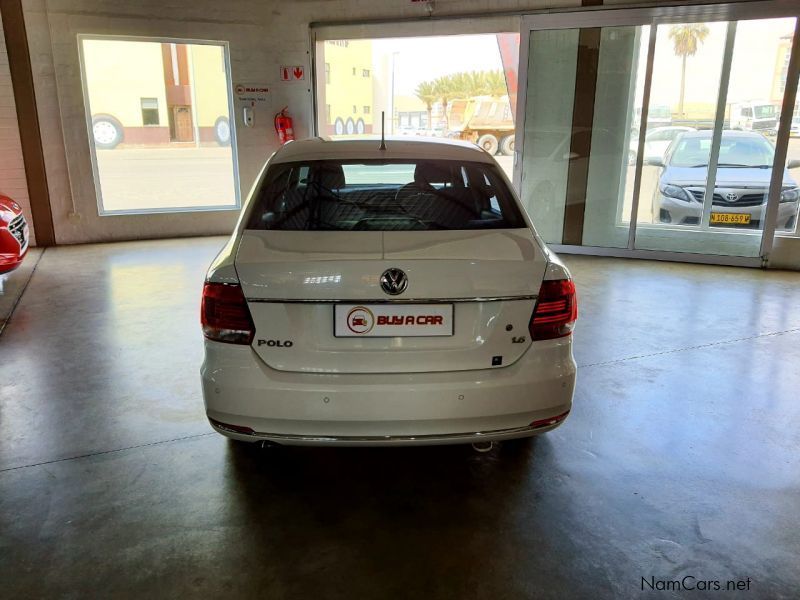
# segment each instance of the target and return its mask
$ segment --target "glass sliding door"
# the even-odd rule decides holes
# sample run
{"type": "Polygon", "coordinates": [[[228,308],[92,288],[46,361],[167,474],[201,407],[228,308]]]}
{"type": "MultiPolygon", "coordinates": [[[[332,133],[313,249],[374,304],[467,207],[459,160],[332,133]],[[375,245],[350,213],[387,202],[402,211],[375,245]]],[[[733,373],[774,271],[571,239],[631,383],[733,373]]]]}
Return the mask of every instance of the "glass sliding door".
{"type": "Polygon", "coordinates": [[[790,172],[772,173],[778,139],[778,124],[783,102],[789,51],[793,45],[796,15],[786,14],[786,4],[775,2],[752,7],[735,5],[711,6],[688,13],[685,7],[621,10],[525,17],[523,21],[520,63],[521,91],[516,147],[521,154],[516,180],[524,202],[541,236],[559,250],[589,253],[620,254],[758,265],[766,247],[762,238],[771,201],[777,206],[775,231],[794,231],[798,208],[790,172]],[[784,175],[780,196],[772,200],[769,191],[772,180],[784,175]]]}
{"type": "Polygon", "coordinates": [[[585,132],[573,132],[572,126],[575,85],[576,59],[579,41],[577,29],[532,32],[529,43],[530,49],[529,78],[537,83],[529,90],[525,109],[524,132],[525,148],[522,154],[522,186],[528,193],[523,195],[527,210],[536,224],[538,232],[550,243],[562,243],[569,166],[575,162],[571,154],[573,137],[586,136],[585,132]]]}
{"type": "MultiPolygon", "coordinates": [[[[763,229],[774,156],[778,115],[783,98],[783,93],[773,89],[775,57],[782,38],[794,30],[795,18],[738,21],[665,25],[659,27],[650,108],[658,107],[653,98],[664,98],[674,109],[671,126],[675,132],[685,128],[661,157],[652,156],[643,168],[643,181],[651,185],[641,188],[636,248],[751,257],[760,256],[763,229]]],[[[779,229],[786,227],[792,207],[781,207],[779,229]]]]}

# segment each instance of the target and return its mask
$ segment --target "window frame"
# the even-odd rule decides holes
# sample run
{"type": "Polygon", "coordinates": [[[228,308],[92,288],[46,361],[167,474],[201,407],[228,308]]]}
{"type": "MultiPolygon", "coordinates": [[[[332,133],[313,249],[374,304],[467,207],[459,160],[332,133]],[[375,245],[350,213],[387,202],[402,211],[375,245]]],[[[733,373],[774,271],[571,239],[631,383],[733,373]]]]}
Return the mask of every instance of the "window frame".
{"type": "Polygon", "coordinates": [[[233,85],[230,57],[229,41],[188,38],[145,36],[87,34],[77,34],[76,39],[77,44],[85,123],[92,173],[98,217],[186,213],[237,211],[242,209],[242,199],[239,164],[233,85]],[[95,144],[93,139],[91,107],[86,72],[84,42],[93,40],[154,43],[216,46],[221,47],[227,85],[228,118],[230,134],[231,164],[233,170],[234,204],[199,206],[143,208],[120,210],[106,210],[104,206],[95,144]]]}
{"type": "Polygon", "coordinates": [[[140,108],[142,119],[142,125],[145,127],[156,127],[161,126],[160,119],[160,108],[158,104],[158,98],[146,97],[140,97],[140,108]],[[155,123],[146,123],[145,115],[145,111],[155,111],[155,123]],[[156,105],[153,107],[145,107],[145,101],[152,101],[156,105]]]}

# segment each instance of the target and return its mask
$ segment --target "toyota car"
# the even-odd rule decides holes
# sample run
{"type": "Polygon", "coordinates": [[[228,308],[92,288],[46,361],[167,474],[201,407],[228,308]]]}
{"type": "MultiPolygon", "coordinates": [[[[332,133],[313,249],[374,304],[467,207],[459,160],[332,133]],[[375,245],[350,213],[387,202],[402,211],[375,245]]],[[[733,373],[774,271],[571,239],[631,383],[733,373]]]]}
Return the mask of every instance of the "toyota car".
{"type": "MultiPolygon", "coordinates": [[[[716,177],[709,222],[711,226],[762,229],[765,214],[774,156],[774,146],[760,133],[727,130],[722,132],[716,177]]],[[[702,216],[712,137],[712,131],[683,132],[670,147],[664,159],[651,158],[647,164],[661,167],[658,188],[655,192],[654,208],[660,222],[681,225],[699,225],[702,216]]],[[[778,230],[791,230],[795,228],[800,197],[800,187],[785,168],[783,175],[782,189],[779,200],[776,226],[778,230]]],[[[788,170],[800,166],[798,160],[788,160],[788,170]]]]}
{"type": "Polygon", "coordinates": [[[571,336],[577,318],[576,289],[567,269],[539,238],[502,171],[486,152],[467,142],[416,139],[346,140],[315,139],[289,143],[270,158],[245,204],[235,232],[209,269],[203,291],[201,317],[206,352],[201,372],[206,413],[215,431],[235,440],[297,445],[410,445],[489,442],[530,436],[556,428],[570,412],[576,373],[571,336]]]}

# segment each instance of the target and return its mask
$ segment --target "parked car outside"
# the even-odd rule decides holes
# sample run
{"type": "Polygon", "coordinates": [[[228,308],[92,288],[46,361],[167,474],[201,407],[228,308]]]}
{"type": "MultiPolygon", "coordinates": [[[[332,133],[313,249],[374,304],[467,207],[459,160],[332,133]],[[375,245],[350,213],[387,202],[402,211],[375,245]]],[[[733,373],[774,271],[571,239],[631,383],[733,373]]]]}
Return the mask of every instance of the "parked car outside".
{"type": "MultiPolygon", "coordinates": [[[[760,133],[724,130],[722,134],[710,221],[711,226],[761,229],[763,225],[774,155],[774,146],[760,133]]],[[[699,225],[702,214],[712,136],[712,131],[684,132],[669,149],[663,160],[653,159],[647,163],[661,167],[658,184],[654,198],[654,212],[662,223],[678,225],[699,225]]],[[[782,190],[779,201],[776,229],[789,230],[796,226],[800,189],[788,170],[800,166],[800,161],[790,159],[783,175],[782,190]]]]}
{"type": "Polygon", "coordinates": [[[271,157],[245,205],[235,232],[208,271],[200,311],[206,351],[201,373],[206,412],[215,431],[236,440],[302,445],[412,445],[490,442],[539,434],[560,425],[570,412],[576,372],[571,335],[577,316],[575,286],[566,267],[536,234],[511,186],[493,158],[473,144],[461,141],[392,138],[382,150],[377,139],[333,140],[318,138],[285,145],[271,157]]]}
{"type": "MultiPolygon", "coordinates": [[[[689,131],[695,131],[695,128],[684,126],[669,126],[665,127],[656,127],[648,130],[645,137],[644,154],[644,161],[662,159],[666,151],[672,142],[682,133],[689,131]]],[[[639,142],[638,137],[634,137],[630,142],[628,160],[630,166],[636,163],[639,142]]]]}
{"type": "Polygon", "coordinates": [[[0,274],[9,272],[17,268],[22,262],[27,252],[29,243],[29,229],[20,205],[7,196],[0,195],[0,274]]]}

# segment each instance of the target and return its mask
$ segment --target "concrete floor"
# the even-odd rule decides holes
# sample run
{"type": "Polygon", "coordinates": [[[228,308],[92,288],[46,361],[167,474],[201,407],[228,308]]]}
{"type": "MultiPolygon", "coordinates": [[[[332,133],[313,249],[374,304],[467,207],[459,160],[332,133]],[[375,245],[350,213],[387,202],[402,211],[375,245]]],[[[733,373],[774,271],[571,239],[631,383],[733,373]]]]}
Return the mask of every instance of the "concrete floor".
{"type": "Polygon", "coordinates": [[[202,352],[197,309],[203,274],[222,238],[55,248],[45,252],[0,341],[0,577],[4,598],[258,597],[263,598],[511,598],[628,597],[642,595],[642,577],[753,580],[745,598],[796,598],[800,583],[800,401],[800,274],[584,257],[566,257],[579,285],[581,319],[575,337],[579,374],[574,410],[564,427],[527,443],[507,443],[485,455],[463,448],[241,450],[210,431],[203,416],[198,373],[202,352]]]}

